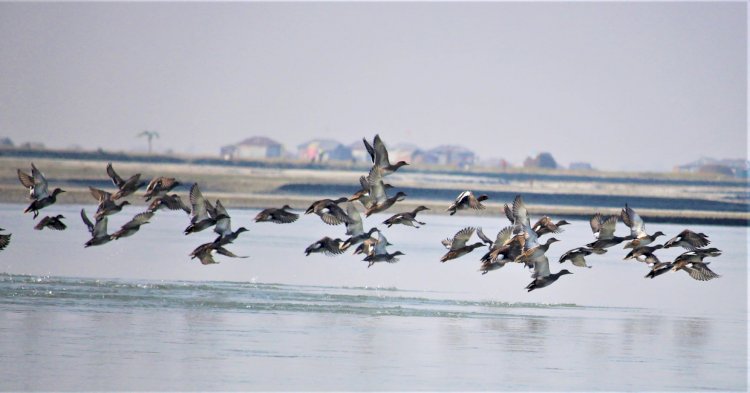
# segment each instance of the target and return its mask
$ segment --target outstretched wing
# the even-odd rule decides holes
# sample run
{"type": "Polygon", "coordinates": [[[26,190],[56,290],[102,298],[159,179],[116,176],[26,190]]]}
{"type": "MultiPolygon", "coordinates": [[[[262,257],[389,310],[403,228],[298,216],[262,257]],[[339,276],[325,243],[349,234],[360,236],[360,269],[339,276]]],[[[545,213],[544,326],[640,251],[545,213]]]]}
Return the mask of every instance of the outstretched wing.
{"type": "Polygon", "coordinates": [[[120,188],[124,185],[125,181],[117,174],[113,168],[112,163],[108,163],[106,170],[108,175],[112,180],[115,186],[119,188],[120,188]]]}
{"type": "Polygon", "coordinates": [[[456,250],[464,247],[475,231],[475,227],[467,227],[457,232],[453,238],[451,244],[451,250],[456,250]]]}

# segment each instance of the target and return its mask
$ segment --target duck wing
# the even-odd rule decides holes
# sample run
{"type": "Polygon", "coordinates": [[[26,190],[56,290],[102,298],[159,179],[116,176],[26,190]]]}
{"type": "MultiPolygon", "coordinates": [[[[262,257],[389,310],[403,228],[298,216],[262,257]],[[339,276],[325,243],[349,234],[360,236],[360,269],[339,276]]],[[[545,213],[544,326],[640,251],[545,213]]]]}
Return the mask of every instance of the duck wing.
{"type": "Polygon", "coordinates": [[[475,229],[474,227],[466,227],[455,234],[451,242],[451,250],[456,250],[465,247],[468,241],[474,233],[475,229]]]}
{"type": "Polygon", "coordinates": [[[231,219],[228,213],[221,202],[217,199],[216,204],[214,210],[214,214],[211,218],[216,218],[222,215],[222,218],[218,219],[214,228],[214,232],[222,236],[227,235],[232,233],[231,226],[231,219]]]}
{"type": "Polygon", "coordinates": [[[707,281],[721,276],[714,272],[704,263],[697,262],[695,263],[691,263],[683,269],[689,274],[691,278],[701,281],[707,281]]]}
{"type": "Polygon", "coordinates": [[[117,174],[113,168],[112,163],[108,163],[106,170],[108,175],[111,179],[116,187],[121,188],[125,183],[125,181],[117,174]]]}
{"type": "Polygon", "coordinates": [[[0,250],[2,250],[6,248],[9,245],[11,237],[11,234],[6,234],[8,235],[0,235],[0,250]]]}
{"type": "Polygon", "coordinates": [[[518,224],[523,225],[530,227],[530,221],[527,209],[522,199],[521,195],[517,195],[514,200],[512,208],[512,213],[514,220],[514,224],[518,224]]]}
{"type": "Polygon", "coordinates": [[[602,213],[597,212],[591,217],[589,221],[591,229],[593,234],[596,239],[599,239],[602,226],[603,222],[603,218],[601,214],[602,213]]]}
{"type": "Polygon", "coordinates": [[[618,220],[618,215],[612,215],[604,221],[601,225],[598,238],[604,240],[611,239],[614,237],[614,233],[616,229],[616,225],[618,220]]]}
{"type": "Polygon", "coordinates": [[[80,214],[82,219],[88,230],[93,237],[94,234],[94,229],[95,229],[94,225],[87,216],[85,212],[85,209],[81,209],[81,210],[80,214]]]}
{"type": "Polygon", "coordinates": [[[707,235],[696,233],[690,230],[686,229],[679,234],[674,238],[665,243],[665,247],[670,247],[679,245],[689,250],[693,250],[699,248],[707,246],[711,242],[707,239],[707,235]]]}
{"type": "Polygon", "coordinates": [[[144,224],[148,223],[151,218],[153,217],[154,213],[148,211],[137,214],[129,221],[122,226],[121,229],[129,229],[139,227],[144,224]]]}
{"type": "Polygon", "coordinates": [[[498,232],[496,239],[494,243],[496,245],[504,245],[511,239],[512,235],[512,229],[514,229],[510,226],[507,226],[498,232]]]}
{"type": "Polygon", "coordinates": [[[375,161],[375,150],[371,144],[365,139],[367,138],[363,138],[363,142],[367,151],[370,156],[374,164],[375,161]]]}
{"type": "Polygon", "coordinates": [[[391,166],[389,159],[387,150],[379,135],[376,135],[374,139],[374,149],[375,153],[374,157],[375,161],[374,162],[376,166],[382,168],[391,166]]]}
{"type": "Polygon", "coordinates": [[[548,258],[544,255],[534,259],[533,262],[534,271],[532,274],[532,278],[539,278],[546,277],[550,275],[549,262],[548,258]]]}
{"type": "Polygon", "coordinates": [[[361,215],[354,205],[353,203],[348,203],[346,207],[346,215],[351,219],[351,223],[346,223],[346,235],[353,236],[358,236],[364,233],[362,220],[361,215]]]}
{"type": "Polygon", "coordinates": [[[631,230],[631,236],[636,239],[641,237],[648,236],[645,229],[645,224],[642,218],[631,208],[626,204],[621,213],[621,217],[623,221],[631,230]]]}
{"type": "Polygon", "coordinates": [[[190,190],[189,198],[192,207],[191,212],[191,222],[194,224],[209,218],[207,208],[207,201],[203,196],[199,188],[198,183],[194,183],[190,190]]]}
{"type": "Polygon", "coordinates": [[[215,248],[216,252],[220,254],[228,257],[237,258],[248,258],[248,256],[239,256],[231,252],[225,248],[220,246],[220,247],[215,248]]]}
{"type": "Polygon", "coordinates": [[[48,183],[46,178],[44,174],[31,162],[32,170],[32,176],[35,184],[34,189],[34,197],[39,199],[47,197],[49,195],[48,188],[48,183]]]}
{"type": "Polygon", "coordinates": [[[482,228],[480,227],[479,226],[476,230],[478,236],[482,241],[490,246],[492,246],[493,245],[493,241],[488,238],[483,232],[482,228]]]}
{"type": "Polygon", "coordinates": [[[108,218],[104,217],[96,221],[93,231],[92,236],[95,238],[103,237],[107,236],[107,226],[108,218]]]}
{"type": "Polygon", "coordinates": [[[513,212],[511,208],[508,204],[504,204],[504,212],[506,216],[511,223],[514,223],[514,217],[513,212]]]}

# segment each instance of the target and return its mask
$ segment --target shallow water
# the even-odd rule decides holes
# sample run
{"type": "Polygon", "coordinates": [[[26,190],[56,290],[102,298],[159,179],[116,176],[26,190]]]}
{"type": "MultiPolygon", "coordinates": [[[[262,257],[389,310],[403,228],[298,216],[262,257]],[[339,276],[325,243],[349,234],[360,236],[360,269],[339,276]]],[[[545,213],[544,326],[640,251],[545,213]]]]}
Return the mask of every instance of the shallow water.
{"type": "MultiPolygon", "coordinates": [[[[205,267],[186,256],[196,245],[214,238],[208,231],[185,237],[181,232],[189,220],[177,212],[161,212],[136,235],[100,247],[82,248],[88,236],[78,216],[79,206],[57,206],[55,211],[67,215],[70,228],[64,232],[32,231],[32,219],[17,205],[0,205],[1,226],[13,233],[12,243],[0,258],[0,320],[0,390],[592,390],[747,390],[747,229],[712,226],[691,228],[711,235],[712,245],[725,251],[709,265],[723,277],[702,283],[681,272],[669,273],[652,280],[642,278],[648,270],[643,264],[622,260],[625,250],[613,248],[607,254],[590,258],[591,269],[563,265],[573,272],[549,287],[528,293],[523,289],[530,281],[529,272],[514,264],[483,276],[476,271],[481,250],[457,260],[440,264],[441,240],[468,225],[482,226],[491,238],[508,221],[501,217],[420,216],[428,224],[420,229],[401,227],[384,230],[393,247],[406,253],[398,263],[368,266],[355,256],[303,256],[304,247],[324,235],[343,236],[343,227],[331,227],[308,215],[291,225],[250,224],[255,210],[230,210],[234,225],[251,229],[228,248],[249,259],[216,258],[222,263],[205,267]]],[[[554,262],[565,251],[591,241],[587,222],[575,221],[547,253],[554,262]]],[[[111,232],[139,210],[129,209],[109,220],[111,232]]],[[[684,227],[658,224],[647,226],[673,236],[684,227]]],[[[671,248],[658,255],[666,260],[682,252],[671,248]]],[[[373,225],[387,217],[375,215],[365,223],[373,225]]],[[[553,262],[554,272],[564,266],[553,262]]]]}

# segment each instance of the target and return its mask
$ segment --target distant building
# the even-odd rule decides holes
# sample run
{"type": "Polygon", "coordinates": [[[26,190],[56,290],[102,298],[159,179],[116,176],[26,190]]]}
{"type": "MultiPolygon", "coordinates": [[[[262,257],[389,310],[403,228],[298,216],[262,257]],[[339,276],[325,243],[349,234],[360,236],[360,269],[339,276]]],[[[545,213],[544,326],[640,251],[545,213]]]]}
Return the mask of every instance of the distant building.
{"type": "Polygon", "coordinates": [[[348,146],[351,152],[352,158],[355,162],[364,163],[371,163],[372,161],[370,156],[362,140],[358,140],[348,146]]]}
{"type": "Polygon", "coordinates": [[[527,168],[535,168],[552,169],[556,169],[558,166],[556,162],[550,153],[545,152],[539,154],[534,158],[528,157],[524,162],[523,166],[527,168]]]}
{"type": "Polygon", "coordinates": [[[25,142],[20,145],[19,146],[20,149],[33,150],[43,150],[45,149],[45,145],[43,143],[39,142],[25,142]]]}
{"type": "Polygon", "coordinates": [[[352,152],[350,148],[334,140],[322,139],[314,139],[298,146],[298,158],[314,162],[339,161],[353,161],[352,152]]]}
{"type": "Polygon", "coordinates": [[[14,147],[14,143],[13,142],[10,138],[6,137],[2,137],[4,138],[0,138],[0,148],[10,148],[14,147]]]}
{"type": "Polygon", "coordinates": [[[460,166],[460,167],[473,165],[476,159],[474,152],[461,146],[451,145],[442,145],[428,151],[420,158],[422,162],[430,164],[456,166],[460,166]]]}
{"type": "Polygon", "coordinates": [[[391,147],[388,147],[389,160],[392,164],[400,161],[404,161],[411,164],[415,161],[415,158],[424,153],[419,147],[413,144],[407,144],[403,143],[401,144],[397,144],[391,147]]]}
{"type": "Polygon", "coordinates": [[[688,173],[716,174],[721,175],[732,176],[742,178],[747,178],[750,167],[750,161],[742,159],[726,159],[718,160],[716,159],[704,157],[693,162],[676,167],[674,171],[688,173]]]}
{"type": "Polygon", "coordinates": [[[221,157],[227,160],[250,159],[248,160],[274,158],[281,158],[283,151],[283,146],[279,143],[269,138],[261,136],[255,136],[246,139],[236,144],[222,147],[220,153],[221,157]]]}
{"type": "Polygon", "coordinates": [[[594,170],[594,169],[590,163],[586,162],[574,162],[569,164],[569,169],[572,170],[590,171],[594,170]]]}

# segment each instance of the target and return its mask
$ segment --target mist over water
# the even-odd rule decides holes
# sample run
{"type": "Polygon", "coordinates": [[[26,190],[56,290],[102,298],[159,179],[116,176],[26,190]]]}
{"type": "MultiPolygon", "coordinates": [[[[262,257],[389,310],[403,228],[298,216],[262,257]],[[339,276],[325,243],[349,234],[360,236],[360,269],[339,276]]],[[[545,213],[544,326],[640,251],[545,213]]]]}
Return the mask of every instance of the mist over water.
{"type": "MultiPolygon", "coordinates": [[[[530,282],[529,271],[513,264],[483,276],[477,271],[482,249],[446,264],[438,261],[444,250],[438,241],[466,226],[481,226],[490,238],[508,222],[504,217],[445,216],[423,215],[424,228],[382,228],[395,249],[406,253],[397,264],[376,264],[370,268],[356,256],[303,256],[304,247],[323,236],[343,236],[344,229],[323,224],[317,217],[303,215],[297,223],[286,225],[250,223],[257,210],[230,210],[234,225],[250,228],[229,249],[250,259],[218,258],[219,265],[203,266],[187,256],[196,245],[214,239],[208,231],[186,236],[180,232],[190,221],[183,213],[160,212],[135,235],[100,247],[82,248],[88,235],[77,216],[80,206],[54,206],[68,218],[69,229],[63,232],[33,231],[31,217],[20,214],[22,205],[0,205],[3,227],[14,233],[11,245],[0,254],[0,345],[0,387],[4,390],[601,390],[745,390],[747,386],[747,228],[712,226],[690,228],[709,234],[713,246],[725,251],[709,265],[723,277],[699,283],[680,271],[645,280],[646,265],[621,259],[626,251],[613,246],[607,254],[588,258],[591,270],[556,263],[561,253],[591,240],[588,222],[574,221],[548,251],[553,272],[564,267],[574,272],[546,288],[527,293],[523,288],[530,282]]],[[[649,231],[660,230],[673,237],[683,226],[646,223],[649,231]]],[[[139,210],[127,210],[110,218],[110,232],[139,210]]],[[[658,254],[665,261],[683,251],[670,249],[658,254]]],[[[365,220],[365,228],[387,218],[377,215],[365,220]]]]}

